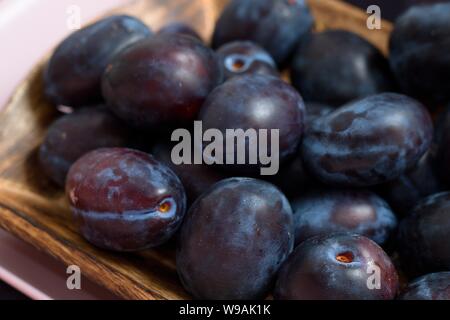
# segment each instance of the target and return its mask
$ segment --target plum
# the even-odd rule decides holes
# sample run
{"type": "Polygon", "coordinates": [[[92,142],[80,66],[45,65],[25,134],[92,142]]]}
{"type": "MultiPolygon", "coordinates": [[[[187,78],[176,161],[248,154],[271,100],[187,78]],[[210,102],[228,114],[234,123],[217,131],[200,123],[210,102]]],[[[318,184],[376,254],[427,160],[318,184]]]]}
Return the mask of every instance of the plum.
{"type": "Polygon", "coordinates": [[[92,151],[81,158],[72,166],[67,177],[66,190],[74,219],[78,226],[83,237],[91,243],[101,248],[116,251],[137,251],[161,245],[170,239],[181,225],[186,209],[186,198],[184,189],[178,177],[168,168],[154,159],[151,155],[139,151],[123,148],[105,148],[92,151]]]}
{"type": "Polygon", "coordinates": [[[250,41],[236,41],[225,44],[217,50],[217,51],[223,70],[226,80],[237,75],[245,75],[257,74],[280,77],[280,75],[276,65],[271,55],[258,45],[250,41]]]}
{"type": "Polygon", "coordinates": [[[75,32],[67,38],[56,48],[44,70],[44,84],[46,96],[56,105],[75,107],[97,104],[102,101],[101,86],[102,75],[113,57],[130,45],[152,35],[150,29],[142,22],[136,18],[123,15],[119,15],[106,18],[75,32]]]}
{"type": "Polygon", "coordinates": [[[291,75],[292,83],[300,92],[306,101],[313,101],[337,107],[349,102],[375,94],[396,90],[394,78],[390,69],[388,61],[379,50],[366,40],[356,34],[341,30],[331,30],[311,35],[301,41],[292,63],[291,75]]]}
{"type": "Polygon", "coordinates": [[[429,107],[439,106],[450,101],[450,84],[448,76],[450,72],[450,58],[442,52],[450,52],[450,18],[450,3],[439,3],[436,4],[413,6],[397,19],[390,40],[390,63],[402,90],[406,93],[422,101],[429,107]]]}
{"type": "Polygon", "coordinates": [[[395,180],[379,186],[379,190],[381,194],[389,203],[394,209],[397,214],[408,215],[410,212],[419,201],[426,197],[440,192],[445,190],[437,174],[435,166],[432,152],[428,151],[419,161],[414,167],[395,180]]]}
{"type": "MultiPolygon", "coordinates": [[[[203,130],[217,129],[225,136],[228,129],[241,129],[245,132],[249,129],[255,129],[259,135],[261,129],[267,130],[267,148],[273,155],[272,144],[272,130],[278,130],[279,160],[282,162],[295,154],[301,141],[304,129],[304,116],[305,110],[303,100],[296,90],[288,84],[278,78],[260,75],[246,75],[233,77],[215,89],[208,97],[200,112],[199,118],[202,122],[203,130]]],[[[234,165],[228,164],[226,168],[244,174],[252,174],[257,169],[263,166],[258,160],[254,166],[248,161],[244,164],[238,164],[234,165]]],[[[247,156],[251,153],[251,147],[257,147],[246,140],[245,144],[247,156]]],[[[220,160],[220,155],[215,155],[214,161],[220,160]]]]}
{"type": "Polygon", "coordinates": [[[389,239],[397,225],[397,219],[388,204],[381,198],[372,192],[361,190],[325,190],[312,192],[293,200],[292,205],[294,213],[295,239],[297,245],[309,238],[320,235],[327,235],[340,232],[346,232],[363,235],[382,245],[389,239]]]}
{"type": "Polygon", "coordinates": [[[265,48],[279,65],[285,64],[290,57],[301,38],[311,32],[314,23],[314,19],[305,0],[233,0],[224,10],[217,23],[213,36],[213,47],[217,48],[229,42],[240,40],[249,40],[254,42],[265,48]]]}
{"type": "Polygon", "coordinates": [[[102,80],[103,93],[108,105],[117,116],[137,128],[150,130],[185,125],[196,118],[200,108],[211,91],[222,82],[222,72],[217,58],[214,52],[197,39],[175,34],[160,34],[141,41],[131,46],[116,56],[107,68],[102,80]]]}
{"type": "Polygon", "coordinates": [[[312,175],[327,184],[355,187],[371,186],[394,180],[413,167],[417,162],[428,150],[431,145],[433,136],[433,124],[430,116],[426,108],[415,100],[403,95],[391,93],[383,93],[350,103],[315,121],[308,130],[304,138],[302,151],[305,162],[312,175]]]}
{"type": "Polygon", "coordinates": [[[403,269],[407,274],[416,276],[431,272],[447,271],[450,270],[450,243],[447,238],[450,233],[450,192],[446,192],[433,195],[426,198],[419,202],[414,209],[400,224],[398,238],[398,249],[400,256],[403,269]]]}
{"type": "Polygon", "coordinates": [[[197,200],[190,209],[182,227],[177,252],[177,270],[184,286],[195,298],[224,300],[233,299],[260,299],[265,297],[270,289],[279,267],[292,250],[294,242],[293,234],[292,211],[287,199],[279,190],[269,183],[249,178],[232,178],[217,183],[197,200]]]}
{"type": "Polygon", "coordinates": [[[282,267],[279,274],[274,295],[275,299],[284,300],[393,300],[397,293],[399,284],[397,272],[392,262],[385,252],[374,242],[363,236],[344,233],[313,237],[299,245],[282,267]]]}
{"type": "Polygon", "coordinates": [[[65,115],[56,120],[49,128],[46,136],[39,149],[39,162],[42,169],[47,176],[60,187],[64,187],[67,173],[74,162],[88,152],[96,149],[110,147],[127,147],[131,142],[132,133],[125,125],[108,111],[106,107],[102,106],[94,107],[80,109],[71,114],[65,115]]]}

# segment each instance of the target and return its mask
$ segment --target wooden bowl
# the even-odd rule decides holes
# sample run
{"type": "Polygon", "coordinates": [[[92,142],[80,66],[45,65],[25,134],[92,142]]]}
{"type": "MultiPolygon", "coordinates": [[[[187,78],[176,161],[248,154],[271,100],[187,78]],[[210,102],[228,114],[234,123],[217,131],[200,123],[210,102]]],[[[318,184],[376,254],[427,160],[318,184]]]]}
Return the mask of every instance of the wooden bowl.
{"type": "MultiPolygon", "coordinates": [[[[78,233],[71,219],[69,208],[62,191],[55,188],[43,175],[36,161],[37,150],[44,137],[48,126],[56,116],[55,108],[47,103],[43,95],[42,67],[46,59],[43,59],[18,88],[5,108],[0,115],[0,226],[39,249],[69,265],[78,265],[84,275],[122,297],[129,299],[188,299],[189,295],[184,290],[178,280],[175,265],[173,244],[169,244],[161,248],[133,254],[117,254],[97,249],[86,242],[78,233]]],[[[213,31],[216,20],[227,0],[137,0],[131,4],[108,13],[126,13],[141,18],[155,30],[171,21],[184,21],[193,25],[205,39],[209,39],[213,31]]],[[[367,13],[336,0],[309,0],[310,4],[317,21],[317,29],[340,28],[359,33],[386,53],[388,38],[392,26],[383,20],[382,30],[369,30],[366,26],[367,13]]]]}

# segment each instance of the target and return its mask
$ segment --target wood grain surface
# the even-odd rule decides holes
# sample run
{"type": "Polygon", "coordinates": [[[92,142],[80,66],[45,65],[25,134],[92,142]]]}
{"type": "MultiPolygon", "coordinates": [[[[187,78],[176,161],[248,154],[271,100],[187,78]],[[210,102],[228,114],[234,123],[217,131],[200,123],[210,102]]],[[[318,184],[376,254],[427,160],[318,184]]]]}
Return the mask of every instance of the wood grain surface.
{"type": "MultiPolygon", "coordinates": [[[[117,254],[97,249],[89,244],[80,237],[71,219],[69,210],[64,194],[50,183],[43,175],[37,164],[36,151],[42,141],[48,126],[56,116],[55,108],[48,103],[43,96],[41,75],[44,59],[18,88],[8,104],[0,114],[0,226],[45,252],[69,265],[78,265],[86,276],[124,298],[131,299],[188,299],[189,295],[183,289],[178,280],[175,267],[173,242],[157,249],[133,254],[117,254]]],[[[114,13],[127,13],[141,18],[155,30],[170,21],[184,21],[194,26],[206,40],[211,36],[218,15],[227,1],[223,0],[139,0],[126,7],[115,10],[114,13]]],[[[351,6],[335,0],[309,0],[317,22],[317,29],[342,28],[356,32],[364,36],[381,49],[386,51],[388,36],[392,26],[384,21],[382,30],[371,31],[366,28],[367,14],[351,6]]]]}

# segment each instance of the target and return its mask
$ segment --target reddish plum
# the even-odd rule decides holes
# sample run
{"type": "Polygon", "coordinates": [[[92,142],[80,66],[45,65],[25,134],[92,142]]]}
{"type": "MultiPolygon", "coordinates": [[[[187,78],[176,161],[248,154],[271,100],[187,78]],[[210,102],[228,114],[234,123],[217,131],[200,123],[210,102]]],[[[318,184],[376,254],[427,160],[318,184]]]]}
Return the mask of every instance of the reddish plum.
{"type": "Polygon", "coordinates": [[[276,299],[287,300],[390,300],[395,298],[399,285],[397,272],[389,257],[376,243],[363,236],[347,234],[337,234],[333,235],[314,237],[302,243],[284,264],[280,271],[274,295],[276,299]],[[374,272],[379,272],[379,288],[375,280],[374,272]]]}
{"type": "Polygon", "coordinates": [[[151,129],[172,126],[184,125],[196,118],[200,108],[208,95],[222,80],[222,72],[214,52],[199,41],[193,38],[172,34],[154,36],[133,45],[116,56],[108,67],[103,78],[103,94],[110,108],[119,117],[138,128],[151,129]]]}
{"type": "Polygon", "coordinates": [[[186,196],[182,185],[178,178],[170,169],[158,162],[151,156],[143,152],[121,148],[109,148],[92,151],[81,158],[71,167],[67,178],[66,191],[74,218],[83,236],[91,243],[101,248],[117,251],[135,251],[157,246],[162,244],[171,238],[181,224],[186,209],[186,196]]]}

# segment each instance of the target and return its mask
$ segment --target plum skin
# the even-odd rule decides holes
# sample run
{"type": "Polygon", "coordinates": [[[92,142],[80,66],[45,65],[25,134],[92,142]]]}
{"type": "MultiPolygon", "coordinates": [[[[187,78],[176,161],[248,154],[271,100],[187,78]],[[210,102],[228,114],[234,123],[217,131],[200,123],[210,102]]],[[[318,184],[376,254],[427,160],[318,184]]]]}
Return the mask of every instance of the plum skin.
{"type": "Polygon", "coordinates": [[[412,281],[403,291],[399,298],[401,300],[450,300],[450,272],[440,272],[438,273],[428,274],[412,281]]]}
{"type": "Polygon", "coordinates": [[[225,44],[216,51],[218,55],[223,71],[226,80],[237,75],[248,75],[255,74],[279,77],[280,75],[274,60],[272,58],[268,52],[258,45],[250,41],[236,41],[225,44]]]}
{"type": "Polygon", "coordinates": [[[133,43],[153,35],[150,30],[143,22],[133,17],[120,15],[106,18],[84,28],[74,33],[67,38],[57,47],[44,70],[44,83],[46,96],[56,105],[62,105],[74,107],[81,107],[98,103],[102,101],[101,88],[101,77],[111,59],[122,50],[133,43]]]}
{"type": "Polygon", "coordinates": [[[222,82],[222,72],[215,53],[195,38],[174,34],[160,34],[141,41],[131,46],[116,56],[108,67],[103,77],[102,83],[103,93],[108,105],[117,116],[132,125],[144,129],[151,129],[172,126],[184,125],[195,119],[203,102],[211,91],[222,82]]]}
{"type": "Polygon", "coordinates": [[[267,180],[275,185],[290,199],[294,198],[301,195],[316,182],[312,180],[310,175],[307,171],[303,163],[303,160],[300,153],[297,153],[292,159],[288,159],[283,165],[280,170],[276,175],[267,177],[267,180]]]}
{"type": "Polygon", "coordinates": [[[103,106],[98,106],[78,110],[71,114],[65,115],[55,121],[49,128],[46,137],[40,147],[38,157],[40,166],[46,175],[60,187],[64,187],[67,174],[72,164],[82,156],[88,152],[96,149],[108,147],[126,147],[130,139],[130,132],[126,127],[103,106]]]}
{"type": "Polygon", "coordinates": [[[312,102],[305,102],[306,113],[306,117],[305,121],[306,131],[308,127],[309,128],[314,121],[334,111],[335,109],[334,107],[320,103],[312,102]]]}
{"type": "Polygon", "coordinates": [[[201,41],[202,40],[200,36],[193,28],[186,24],[181,22],[175,22],[167,25],[162,28],[158,31],[158,34],[177,34],[194,37],[195,38],[201,41]]]}
{"type": "Polygon", "coordinates": [[[302,150],[305,162],[312,175],[327,184],[354,187],[363,187],[372,186],[394,180],[414,166],[420,158],[424,155],[431,145],[433,136],[433,124],[430,116],[425,107],[415,100],[402,95],[391,93],[386,93],[368,97],[346,105],[327,115],[313,122],[305,135],[302,150]]]}
{"type": "Polygon", "coordinates": [[[313,237],[299,245],[282,267],[279,274],[274,294],[275,299],[280,300],[390,300],[395,298],[399,285],[397,273],[389,257],[376,243],[363,236],[344,233],[313,237]],[[368,289],[368,279],[372,273],[368,273],[368,267],[374,264],[380,268],[380,278],[381,289],[368,289]]]}
{"type": "Polygon", "coordinates": [[[293,59],[291,73],[292,82],[306,100],[338,107],[357,99],[364,98],[371,95],[396,90],[394,78],[389,67],[388,61],[379,50],[363,38],[351,32],[340,30],[332,30],[314,34],[301,41],[293,59]]]}
{"type": "Polygon", "coordinates": [[[302,0],[233,0],[224,10],[218,20],[216,26],[213,36],[213,48],[218,48],[226,43],[238,40],[249,40],[258,44],[267,50],[279,65],[286,64],[299,41],[302,37],[311,32],[314,22],[314,20],[306,3],[302,0]]]}
{"type": "Polygon", "coordinates": [[[293,200],[292,205],[294,213],[295,239],[297,245],[311,237],[341,232],[348,232],[365,236],[376,242],[377,244],[382,245],[388,240],[397,225],[397,219],[388,204],[381,198],[372,192],[361,190],[323,190],[309,193],[303,196],[293,200]]]}
{"type": "Polygon", "coordinates": [[[450,232],[450,192],[445,192],[433,195],[423,199],[405,219],[403,219],[400,225],[398,235],[398,249],[403,269],[408,275],[417,276],[431,272],[450,271],[450,245],[448,239],[450,232]]]}
{"type": "Polygon", "coordinates": [[[217,183],[197,200],[190,209],[182,226],[177,252],[177,270],[184,286],[196,299],[235,300],[262,299],[267,295],[279,267],[292,250],[294,242],[293,234],[292,211],[286,198],[276,187],[266,182],[248,178],[232,178],[217,183]]]}
{"type": "Polygon", "coordinates": [[[435,165],[433,148],[431,148],[417,163],[414,167],[395,180],[379,186],[379,192],[389,203],[397,214],[408,215],[414,207],[419,201],[428,196],[444,191],[444,188],[437,174],[438,171],[442,177],[443,173],[444,172],[436,170],[435,165]]]}
{"type": "Polygon", "coordinates": [[[156,144],[152,149],[151,154],[158,160],[170,168],[180,179],[185,189],[187,197],[188,203],[190,205],[202,194],[216,183],[229,177],[223,172],[215,170],[213,167],[206,165],[185,164],[177,165],[173,164],[171,157],[171,150],[169,145],[163,144],[156,144]]]}
{"type": "MultiPolygon", "coordinates": [[[[219,129],[225,137],[226,129],[256,129],[279,129],[279,150],[280,162],[295,154],[303,136],[305,111],[303,100],[295,89],[280,79],[261,75],[246,75],[233,77],[215,89],[208,97],[200,112],[199,118],[203,124],[203,130],[219,129]]],[[[254,166],[250,165],[227,165],[226,168],[241,173],[255,172],[259,164],[254,166]]],[[[270,149],[270,142],[267,147],[270,149]]]]}
{"type": "Polygon", "coordinates": [[[450,60],[447,55],[440,53],[450,51],[450,45],[448,41],[450,35],[450,26],[449,22],[450,8],[450,3],[441,3],[412,7],[397,19],[390,40],[390,63],[403,92],[422,101],[429,107],[435,107],[447,103],[450,99],[450,84],[447,77],[450,72],[450,60]]]}
{"type": "Polygon", "coordinates": [[[72,166],[67,177],[66,190],[73,216],[84,238],[96,246],[108,250],[125,252],[142,250],[160,245],[169,240],[180,226],[186,210],[186,196],[182,185],[178,178],[170,169],[156,161],[152,156],[139,151],[122,148],[105,148],[92,151],[81,158],[72,166]]]}

